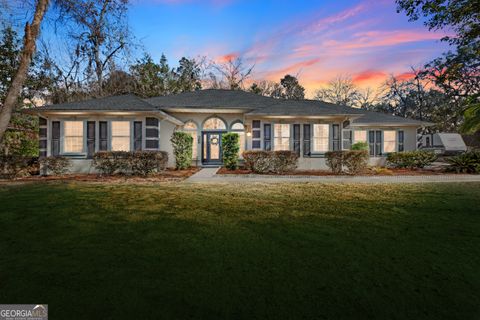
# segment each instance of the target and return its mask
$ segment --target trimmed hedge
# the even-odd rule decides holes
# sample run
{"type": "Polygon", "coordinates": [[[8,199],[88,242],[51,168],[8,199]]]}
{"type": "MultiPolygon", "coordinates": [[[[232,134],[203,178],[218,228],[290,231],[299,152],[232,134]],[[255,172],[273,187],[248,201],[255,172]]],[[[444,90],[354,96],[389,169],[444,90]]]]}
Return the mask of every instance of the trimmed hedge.
{"type": "Polygon", "coordinates": [[[136,151],[132,152],[118,151],[113,152],[98,152],[93,155],[93,164],[97,170],[106,175],[112,175],[117,173],[121,174],[146,175],[164,170],[166,168],[168,161],[168,153],[163,151],[136,151]]]}
{"type": "Polygon", "coordinates": [[[238,168],[238,155],[240,148],[239,139],[239,135],[236,133],[227,133],[222,135],[222,152],[223,162],[225,166],[228,170],[234,170],[238,168]]]}
{"type": "Polygon", "coordinates": [[[295,152],[291,151],[244,151],[243,154],[244,163],[246,168],[256,173],[283,173],[292,171],[296,169],[298,164],[298,156],[295,152]]]}
{"type": "Polygon", "coordinates": [[[423,168],[433,163],[437,158],[437,157],[433,152],[429,151],[419,150],[414,151],[400,152],[389,153],[387,156],[387,163],[392,166],[396,168],[408,168],[412,169],[423,168]]]}
{"type": "Polygon", "coordinates": [[[469,151],[453,157],[445,159],[450,165],[448,170],[457,172],[458,173],[467,173],[480,174],[480,150],[472,150],[474,151],[469,151]]]}
{"type": "Polygon", "coordinates": [[[178,131],[177,131],[172,134],[171,141],[175,158],[176,168],[179,169],[186,169],[190,167],[192,161],[193,147],[193,137],[187,133],[178,131]]]}
{"type": "Polygon", "coordinates": [[[0,155],[0,178],[9,178],[7,179],[23,176],[38,174],[39,168],[39,162],[38,157],[32,157],[17,155],[0,155]]]}
{"type": "Polygon", "coordinates": [[[325,153],[326,163],[334,174],[348,173],[353,175],[358,174],[364,171],[367,167],[368,163],[369,155],[367,150],[344,150],[342,151],[330,151],[325,153]]]}
{"type": "Polygon", "coordinates": [[[71,165],[71,160],[68,158],[61,156],[52,156],[48,157],[45,157],[40,159],[40,166],[47,174],[51,172],[55,175],[61,175],[67,173],[69,168],[71,165]]]}
{"type": "Polygon", "coordinates": [[[369,151],[369,144],[366,142],[357,142],[353,144],[352,143],[351,150],[364,150],[369,151]]]}

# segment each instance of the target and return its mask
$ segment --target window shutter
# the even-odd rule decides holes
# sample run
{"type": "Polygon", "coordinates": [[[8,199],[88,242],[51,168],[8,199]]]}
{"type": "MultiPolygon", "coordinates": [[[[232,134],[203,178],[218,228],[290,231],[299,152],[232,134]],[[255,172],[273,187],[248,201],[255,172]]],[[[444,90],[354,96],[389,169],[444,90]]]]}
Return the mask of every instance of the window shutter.
{"type": "Polygon", "coordinates": [[[99,150],[102,151],[107,151],[108,149],[108,122],[104,121],[100,121],[102,122],[99,122],[99,150]]]}
{"type": "Polygon", "coordinates": [[[306,156],[310,156],[311,152],[311,125],[309,124],[304,124],[303,127],[303,155],[306,156]]]}
{"type": "MultiPolygon", "coordinates": [[[[271,124],[264,124],[264,150],[269,151],[271,150],[271,124]]],[[[260,138],[260,136],[257,137],[260,138]]]]}
{"type": "Polygon", "coordinates": [[[87,121],[87,156],[88,158],[92,158],[95,152],[95,138],[96,134],[95,130],[96,122],[94,121],[87,121]]]}
{"type": "Polygon", "coordinates": [[[340,150],[340,134],[339,125],[337,124],[333,124],[332,127],[332,143],[333,151],[337,151],[340,150]]]}
{"type": "Polygon", "coordinates": [[[382,153],[382,131],[375,131],[375,140],[376,138],[375,145],[375,155],[381,155],[382,153]]]}
{"type": "Polygon", "coordinates": [[[47,146],[48,142],[47,137],[47,120],[44,118],[39,118],[39,157],[46,157],[47,155],[47,146]]]}
{"type": "Polygon", "coordinates": [[[299,156],[300,156],[300,124],[294,124],[293,127],[293,149],[295,153],[299,156]]]}
{"type": "Polygon", "coordinates": [[[398,131],[398,150],[399,152],[403,152],[404,150],[404,131],[402,130],[400,131],[398,131]]]}
{"type": "Polygon", "coordinates": [[[139,151],[142,150],[142,122],[140,121],[135,121],[134,124],[134,149],[135,151],[139,151]]]}
{"type": "Polygon", "coordinates": [[[51,152],[52,156],[58,156],[60,153],[60,122],[58,121],[53,121],[52,124],[52,129],[51,152]]]}

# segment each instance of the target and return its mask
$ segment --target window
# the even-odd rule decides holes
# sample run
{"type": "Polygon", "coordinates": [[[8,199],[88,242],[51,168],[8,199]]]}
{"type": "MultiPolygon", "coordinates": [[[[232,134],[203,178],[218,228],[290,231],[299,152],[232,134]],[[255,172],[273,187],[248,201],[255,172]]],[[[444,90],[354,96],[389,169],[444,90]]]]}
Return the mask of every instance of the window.
{"type": "Polygon", "coordinates": [[[253,120],[252,123],[252,149],[260,149],[261,147],[261,121],[259,120],[253,120]]]}
{"type": "Polygon", "coordinates": [[[384,138],[383,145],[384,153],[388,153],[395,152],[396,150],[396,144],[397,138],[396,136],[397,132],[392,130],[387,130],[383,132],[383,140],[384,138]]]}
{"type": "Polygon", "coordinates": [[[64,121],[64,152],[69,153],[79,153],[83,151],[83,138],[84,132],[83,121],[64,121]]]}
{"type": "Polygon", "coordinates": [[[333,151],[337,151],[340,150],[340,132],[339,125],[337,124],[333,124],[332,127],[332,149],[333,151]]]}
{"type": "Polygon", "coordinates": [[[354,142],[367,142],[367,131],[365,130],[355,130],[354,133],[354,142]]]}
{"type": "Polygon", "coordinates": [[[197,135],[197,125],[192,121],[187,121],[183,127],[182,131],[188,134],[193,137],[192,154],[192,159],[197,159],[197,150],[198,146],[197,135]]]}
{"type": "Polygon", "coordinates": [[[130,151],[130,122],[126,121],[111,121],[111,133],[112,137],[111,142],[111,151],[130,151]]]}
{"type": "Polygon", "coordinates": [[[290,125],[288,124],[274,124],[274,150],[289,150],[290,148],[290,125]]]}
{"type": "Polygon", "coordinates": [[[369,131],[369,151],[371,156],[377,156],[381,155],[381,145],[382,131],[376,130],[374,131],[369,131]]]}
{"type": "Polygon", "coordinates": [[[314,124],[313,127],[313,152],[327,152],[329,149],[329,125],[327,124],[314,124]]]}
{"type": "Polygon", "coordinates": [[[242,155],[242,154],[245,149],[245,134],[244,125],[240,122],[235,122],[231,127],[231,131],[238,134],[239,136],[239,156],[241,159],[242,155]]]}
{"type": "Polygon", "coordinates": [[[204,130],[226,130],[226,126],[224,121],[219,118],[217,118],[213,117],[215,118],[210,118],[205,121],[203,127],[204,130]]]}

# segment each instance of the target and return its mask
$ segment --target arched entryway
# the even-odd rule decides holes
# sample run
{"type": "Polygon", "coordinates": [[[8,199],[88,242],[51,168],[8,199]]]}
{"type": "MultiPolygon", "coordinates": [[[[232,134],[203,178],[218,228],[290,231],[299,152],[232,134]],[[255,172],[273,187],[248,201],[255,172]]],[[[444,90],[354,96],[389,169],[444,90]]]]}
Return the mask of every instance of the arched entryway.
{"type": "Polygon", "coordinates": [[[222,162],[222,135],[227,132],[227,126],[226,122],[222,119],[218,117],[210,117],[203,122],[202,129],[202,165],[220,165],[222,162]]]}

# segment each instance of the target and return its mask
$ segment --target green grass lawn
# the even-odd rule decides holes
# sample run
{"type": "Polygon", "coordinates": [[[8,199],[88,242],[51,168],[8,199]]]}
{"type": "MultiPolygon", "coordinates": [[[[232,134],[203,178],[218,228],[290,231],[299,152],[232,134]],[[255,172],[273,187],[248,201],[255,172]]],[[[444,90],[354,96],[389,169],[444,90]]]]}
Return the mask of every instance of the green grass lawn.
{"type": "Polygon", "coordinates": [[[299,184],[187,185],[176,183],[149,185],[128,185],[73,183],[61,183],[0,186],[0,303],[49,303],[50,319],[410,319],[480,319],[480,184],[355,185],[341,184],[299,184]]]}

